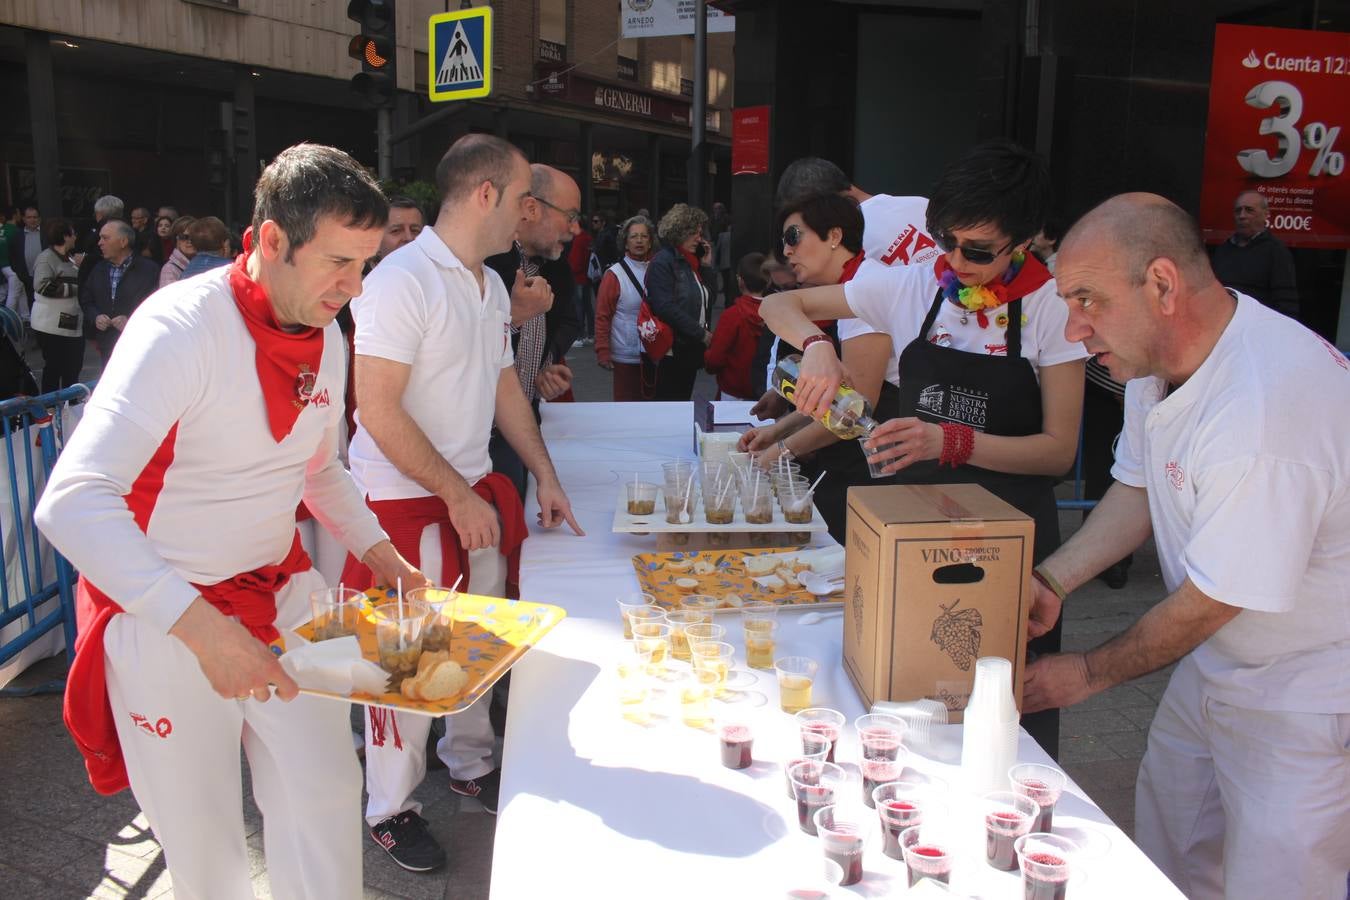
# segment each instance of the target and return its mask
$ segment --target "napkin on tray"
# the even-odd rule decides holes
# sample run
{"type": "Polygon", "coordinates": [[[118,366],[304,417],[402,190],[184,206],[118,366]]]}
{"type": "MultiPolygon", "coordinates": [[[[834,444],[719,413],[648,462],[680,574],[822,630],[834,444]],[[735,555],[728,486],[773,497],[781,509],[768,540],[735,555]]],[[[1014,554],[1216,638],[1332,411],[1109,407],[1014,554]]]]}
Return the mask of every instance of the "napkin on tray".
{"type": "Polygon", "coordinates": [[[385,692],[390,676],[376,664],[363,658],[357,638],[349,636],[317,642],[308,642],[293,632],[285,632],[286,646],[291,648],[280,657],[280,663],[301,688],[348,696],[356,690],[376,696],[385,692]]]}

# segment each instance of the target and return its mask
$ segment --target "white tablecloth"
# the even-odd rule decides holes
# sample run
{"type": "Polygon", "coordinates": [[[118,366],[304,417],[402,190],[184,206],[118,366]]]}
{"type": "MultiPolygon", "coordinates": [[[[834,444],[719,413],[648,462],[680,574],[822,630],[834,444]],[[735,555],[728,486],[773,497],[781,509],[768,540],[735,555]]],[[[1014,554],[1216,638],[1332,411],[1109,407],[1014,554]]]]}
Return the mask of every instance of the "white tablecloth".
{"type": "MultiPolygon", "coordinates": [[[[865,879],[850,889],[827,885],[819,842],[797,829],[794,803],[787,798],[779,763],[796,742],[791,717],[779,710],[773,673],[740,671],[749,700],[734,705],[753,714],[755,765],[740,772],[721,767],[716,735],[688,729],[674,719],[645,728],[620,718],[614,669],[622,637],[614,596],[638,589],[630,556],[652,548],[653,538],[610,533],[615,492],[636,471],[659,481],[661,460],[692,455],[691,404],[545,404],[543,434],[586,537],[578,538],[565,529],[544,533],[534,525],[522,561],[522,596],[565,606],[569,616],[514,667],[492,875],[492,895],[499,900],[553,896],[669,898],[781,898],[792,890],[819,890],[834,896],[881,896],[905,890],[905,866],[881,854],[879,827],[874,827],[865,857],[865,879]]],[[[1055,829],[1090,846],[1083,880],[1070,888],[1069,897],[1181,897],[1174,887],[1072,782],[1055,811],[1055,829]]],[[[778,655],[804,654],[823,662],[812,701],[853,718],[865,712],[841,665],[840,618],[802,626],[800,612],[781,612],[778,655]]],[[[984,898],[1022,897],[1018,876],[992,871],[983,860],[983,821],[972,812],[967,846],[952,883],[984,898]]],[[[946,727],[935,758],[910,763],[958,784],[959,726],[946,727]]],[[[836,757],[857,780],[857,748],[849,725],[836,757]]],[[[1049,761],[1024,732],[1018,754],[1022,761],[1049,761]]],[[[743,668],[739,622],[724,620],[743,668]]],[[[534,523],[537,507],[532,497],[526,520],[534,523]]]]}

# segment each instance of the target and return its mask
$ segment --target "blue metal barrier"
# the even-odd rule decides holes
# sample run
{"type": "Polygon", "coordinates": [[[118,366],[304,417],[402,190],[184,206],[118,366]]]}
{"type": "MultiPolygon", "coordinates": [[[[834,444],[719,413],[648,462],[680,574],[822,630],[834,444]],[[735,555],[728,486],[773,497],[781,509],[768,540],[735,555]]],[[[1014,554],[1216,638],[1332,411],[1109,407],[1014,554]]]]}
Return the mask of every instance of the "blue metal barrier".
{"type": "Polygon", "coordinates": [[[1085,480],[1083,472],[1083,454],[1084,432],[1080,425],[1078,448],[1073,471],[1073,497],[1057,500],[1057,508],[1061,510],[1070,510],[1089,511],[1097,505],[1097,501],[1085,499],[1085,480]]]}
{"type": "Polygon", "coordinates": [[[63,413],[69,402],[88,398],[92,387],[81,384],[36,397],[19,397],[0,402],[0,426],[3,430],[4,455],[8,465],[8,489],[13,521],[0,524],[0,549],[9,544],[6,527],[15,539],[23,593],[22,598],[12,597],[9,554],[0,553],[0,629],[22,619],[26,626],[17,636],[0,645],[0,665],[7,662],[59,624],[63,628],[68,659],[72,655],[75,637],[74,596],[75,573],[72,566],[39,534],[33,516],[37,501],[65,440],[63,413]],[[60,598],[57,608],[39,617],[39,609],[54,597],[60,598]],[[40,449],[40,460],[34,460],[34,432],[40,449]],[[44,564],[45,551],[52,549],[53,565],[44,564]],[[35,462],[41,465],[42,479],[38,480],[35,462]]]}

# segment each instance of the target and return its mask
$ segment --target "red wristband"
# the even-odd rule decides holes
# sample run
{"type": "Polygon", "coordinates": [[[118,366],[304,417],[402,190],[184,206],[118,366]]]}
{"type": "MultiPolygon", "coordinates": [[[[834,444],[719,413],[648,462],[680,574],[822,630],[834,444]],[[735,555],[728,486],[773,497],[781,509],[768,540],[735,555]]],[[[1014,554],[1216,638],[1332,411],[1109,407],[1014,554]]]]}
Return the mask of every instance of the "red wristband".
{"type": "Polygon", "coordinates": [[[940,426],[943,433],[943,444],[941,454],[939,458],[939,465],[948,465],[953,468],[966,464],[973,453],[974,431],[971,426],[948,423],[944,423],[940,426]]]}
{"type": "Polygon", "coordinates": [[[801,350],[803,355],[810,346],[821,341],[830,342],[829,336],[825,334],[815,334],[806,338],[802,343],[801,350]]]}

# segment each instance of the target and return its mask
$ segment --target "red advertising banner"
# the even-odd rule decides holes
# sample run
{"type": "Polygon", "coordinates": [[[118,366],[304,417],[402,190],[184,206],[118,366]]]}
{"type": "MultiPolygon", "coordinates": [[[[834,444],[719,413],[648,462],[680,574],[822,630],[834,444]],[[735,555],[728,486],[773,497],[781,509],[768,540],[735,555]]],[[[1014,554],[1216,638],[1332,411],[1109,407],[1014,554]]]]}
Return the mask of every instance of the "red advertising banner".
{"type": "Polygon", "coordinates": [[[1350,247],[1350,173],[1345,172],[1350,135],[1341,133],[1350,122],[1350,33],[1314,31],[1235,25],[1217,25],[1213,57],[1200,219],[1206,240],[1217,242],[1232,234],[1234,200],[1241,191],[1257,190],[1267,199],[1270,231],[1289,246],[1334,248],[1350,247]]]}
{"type": "Polygon", "coordinates": [[[732,135],[732,175],[769,173],[770,106],[754,106],[734,109],[732,135]]]}

